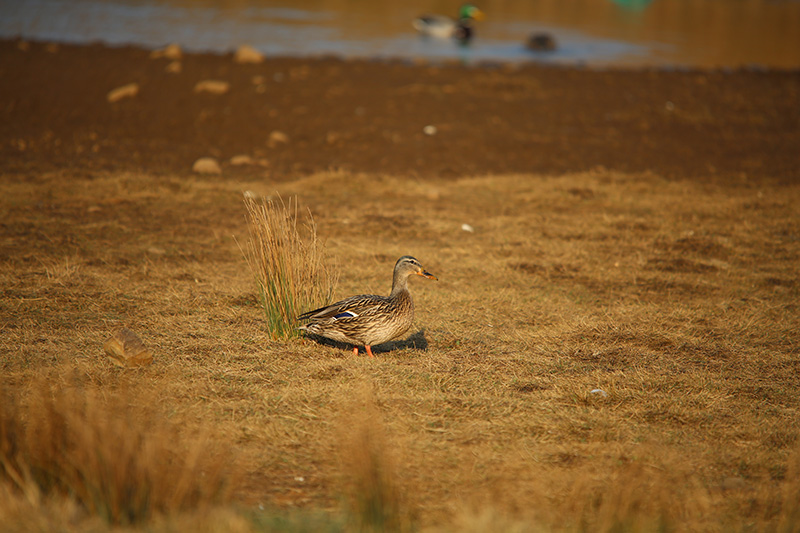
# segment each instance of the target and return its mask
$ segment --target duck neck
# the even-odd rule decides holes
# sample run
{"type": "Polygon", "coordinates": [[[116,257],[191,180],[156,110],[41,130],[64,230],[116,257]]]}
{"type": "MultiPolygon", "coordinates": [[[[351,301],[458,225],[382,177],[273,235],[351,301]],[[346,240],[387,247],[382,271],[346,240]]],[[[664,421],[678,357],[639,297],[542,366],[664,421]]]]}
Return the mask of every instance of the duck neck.
{"type": "Polygon", "coordinates": [[[396,272],[393,278],[392,289],[390,295],[391,298],[395,298],[404,293],[409,293],[408,284],[408,274],[398,274],[396,272]]]}

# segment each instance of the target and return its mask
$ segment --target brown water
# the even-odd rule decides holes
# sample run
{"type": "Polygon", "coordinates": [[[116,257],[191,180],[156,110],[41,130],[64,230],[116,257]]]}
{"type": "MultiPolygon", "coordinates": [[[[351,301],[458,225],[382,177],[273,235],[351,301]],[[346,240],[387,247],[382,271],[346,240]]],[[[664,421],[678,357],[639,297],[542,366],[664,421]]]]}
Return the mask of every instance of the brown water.
{"type": "Polygon", "coordinates": [[[154,48],[174,41],[190,50],[230,51],[245,42],[268,54],[300,56],[330,54],[345,57],[424,59],[459,59],[467,62],[492,61],[537,61],[572,64],[646,66],[740,67],[750,65],[800,69],[800,0],[546,0],[524,1],[485,0],[477,3],[488,17],[477,24],[475,41],[468,47],[459,47],[454,42],[420,39],[409,24],[415,16],[427,12],[455,15],[461,2],[410,0],[399,2],[378,2],[363,0],[302,0],[293,2],[269,0],[0,0],[0,36],[73,42],[131,43],[154,48]],[[531,53],[522,45],[531,33],[544,31],[555,37],[559,48],[553,53],[531,53]]]}

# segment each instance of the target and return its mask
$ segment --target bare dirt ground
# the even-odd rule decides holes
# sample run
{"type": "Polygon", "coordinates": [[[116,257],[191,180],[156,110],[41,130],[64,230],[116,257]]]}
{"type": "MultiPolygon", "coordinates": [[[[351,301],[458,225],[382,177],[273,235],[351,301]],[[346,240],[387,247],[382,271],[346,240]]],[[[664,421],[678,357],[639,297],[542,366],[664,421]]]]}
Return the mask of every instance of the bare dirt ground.
{"type": "Polygon", "coordinates": [[[148,50],[60,46],[49,52],[39,43],[22,52],[14,41],[0,44],[2,117],[0,139],[5,172],[72,168],[83,172],[134,169],[161,174],[187,173],[196,157],[211,155],[226,159],[242,153],[269,159],[268,178],[281,181],[314,172],[333,169],[430,178],[461,177],[465,175],[583,171],[600,166],[624,172],[652,171],[664,177],[691,178],[712,176],[793,179],[797,177],[798,115],[798,72],[683,72],[595,71],[553,67],[490,68],[424,67],[361,61],[275,59],[259,65],[236,65],[231,56],[193,55],[183,58],[179,75],[165,72],[169,59],[150,60],[148,50]],[[140,84],[139,96],[109,105],[105,96],[111,89],[133,82],[140,84]],[[230,82],[230,91],[224,95],[194,94],[195,85],[206,78],[230,82]],[[270,149],[267,145],[271,131],[285,132],[290,141],[270,149]],[[429,124],[437,127],[436,136],[426,136],[422,129],[429,124]]]}
{"type": "MultiPolygon", "coordinates": [[[[357,495],[380,490],[385,529],[497,530],[794,530],[798,513],[798,434],[800,206],[800,75],[796,72],[675,72],[409,65],[320,59],[270,59],[259,65],[238,65],[228,56],[184,55],[179,73],[166,73],[167,59],[151,59],[147,50],[0,41],[0,361],[4,388],[23,402],[41,375],[65,387],[76,381],[108,397],[125,390],[132,405],[151,404],[188,436],[201,430],[237,457],[236,506],[217,515],[159,524],[164,529],[193,526],[245,531],[266,527],[257,505],[296,524],[322,519],[332,531],[360,512],[357,495]],[[413,254],[441,280],[415,282],[417,349],[384,350],[375,360],[305,340],[275,341],[266,333],[252,278],[239,246],[247,237],[242,192],[293,197],[310,210],[341,276],[337,296],[389,290],[391,268],[399,255],[413,254]],[[102,342],[122,325],[134,329],[155,352],[155,363],[146,369],[121,372],[102,356],[102,342]],[[222,175],[193,175],[190,166],[201,155],[220,159],[222,175]],[[231,88],[221,95],[194,92],[197,81],[226,80],[231,88]],[[138,95],[110,104],[108,91],[135,81],[138,95]],[[243,153],[258,164],[234,166],[229,159],[243,153]]],[[[65,523],[56,503],[18,496],[4,498],[0,513],[16,530],[103,527],[78,511],[65,523]]]]}

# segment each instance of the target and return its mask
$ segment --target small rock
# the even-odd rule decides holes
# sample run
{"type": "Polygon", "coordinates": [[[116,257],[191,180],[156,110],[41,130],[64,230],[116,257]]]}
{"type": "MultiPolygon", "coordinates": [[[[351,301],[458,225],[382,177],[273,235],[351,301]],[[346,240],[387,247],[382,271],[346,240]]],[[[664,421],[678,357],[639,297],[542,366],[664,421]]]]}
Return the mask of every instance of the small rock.
{"type": "Polygon", "coordinates": [[[198,93],[203,92],[219,95],[224,94],[230,90],[230,83],[225,81],[217,80],[205,80],[197,83],[194,88],[194,92],[198,93]]]}
{"type": "Polygon", "coordinates": [[[104,350],[106,354],[110,359],[112,363],[122,367],[132,367],[147,366],[151,364],[153,359],[151,351],[146,348],[140,338],[132,331],[123,327],[111,337],[104,342],[104,350]]]}
{"type": "Polygon", "coordinates": [[[260,158],[256,159],[248,155],[235,155],[230,160],[231,165],[237,166],[250,165],[252,166],[269,167],[270,163],[268,159],[264,158],[260,158]]]}
{"type": "Polygon", "coordinates": [[[436,134],[438,130],[437,130],[436,126],[430,125],[428,125],[423,128],[423,132],[427,135],[432,136],[436,134]]]}
{"type": "Polygon", "coordinates": [[[326,143],[330,145],[334,145],[338,143],[342,139],[342,135],[340,133],[333,131],[329,131],[326,135],[325,140],[326,138],[326,143]]]}
{"type": "Polygon", "coordinates": [[[464,223],[461,227],[462,230],[470,233],[474,232],[474,228],[471,225],[464,223]]]}
{"type": "Polygon", "coordinates": [[[150,57],[155,59],[160,58],[165,58],[173,60],[178,60],[182,58],[182,51],[179,45],[173,43],[162,49],[151,52],[150,57]]]}
{"type": "Polygon", "coordinates": [[[211,157],[203,157],[196,160],[193,165],[192,168],[193,171],[200,174],[213,174],[218,175],[222,173],[221,167],[216,159],[211,157]]]}
{"type": "Polygon", "coordinates": [[[238,63],[260,63],[264,61],[264,55],[253,47],[248,45],[241,45],[236,51],[234,57],[234,61],[238,63]]]}
{"type": "Polygon", "coordinates": [[[230,160],[230,164],[234,166],[238,166],[255,165],[255,160],[251,156],[244,154],[234,155],[230,160]]]}
{"type": "Polygon", "coordinates": [[[181,61],[177,60],[174,60],[167,65],[165,69],[166,73],[180,73],[182,70],[182,65],[181,61]]]}
{"type": "Polygon", "coordinates": [[[289,142],[289,139],[287,135],[280,131],[276,130],[271,132],[268,139],[267,144],[270,148],[273,148],[280,144],[285,144],[289,142]]]}
{"type": "Polygon", "coordinates": [[[107,95],[107,102],[113,103],[123,99],[133,97],[137,95],[139,91],[139,85],[136,83],[131,83],[126,85],[118,87],[110,91],[107,95]]]}

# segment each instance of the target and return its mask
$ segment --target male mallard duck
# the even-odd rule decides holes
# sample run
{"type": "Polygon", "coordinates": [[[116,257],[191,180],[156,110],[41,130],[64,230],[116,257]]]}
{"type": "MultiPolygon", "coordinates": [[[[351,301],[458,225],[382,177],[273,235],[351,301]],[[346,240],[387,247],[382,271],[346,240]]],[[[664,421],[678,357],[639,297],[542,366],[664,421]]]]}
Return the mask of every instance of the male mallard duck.
{"type": "Polygon", "coordinates": [[[388,297],[376,295],[356,295],[324,307],[304,313],[297,319],[310,321],[298,329],[330,339],[355,345],[354,354],[358,355],[358,346],[364,345],[369,356],[373,357],[371,346],[376,345],[399,338],[411,327],[414,315],[414,305],[408,286],[408,277],[413,274],[436,280],[435,276],[426,271],[414,257],[404,255],[395,263],[391,293],[388,297]]]}
{"type": "Polygon", "coordinates": [[[473,20],[482,20],[484,16],[483,12],[475,6],[471,4],[465,4],[460,7],[458,21],[444,15],[424,15],[417,18],[412,22],[413,27],[422,35],[439,38],[456,38],[462,42],[466,42],[470,40],[473,34],[472,25],[473,20]]]}

